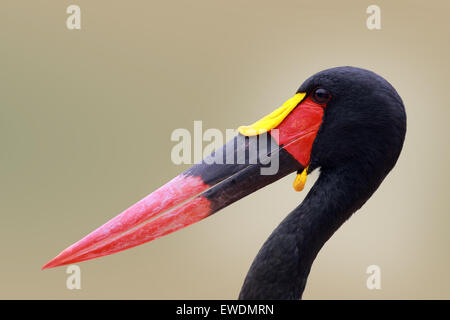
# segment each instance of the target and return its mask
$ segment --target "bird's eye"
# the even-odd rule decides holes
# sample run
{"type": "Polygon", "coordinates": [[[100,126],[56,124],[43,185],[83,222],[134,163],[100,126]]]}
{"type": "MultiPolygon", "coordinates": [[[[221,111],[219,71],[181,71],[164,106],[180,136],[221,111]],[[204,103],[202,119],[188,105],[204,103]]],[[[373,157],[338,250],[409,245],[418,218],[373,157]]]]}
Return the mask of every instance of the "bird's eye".
{"type": "Polygon", "coordinates": [[[312,95],[312,99],[319,104],[323,104],[328,103],[332,96],[331,93],[327,90],[323,88],[319,88],[315,89],[312,95]]]}

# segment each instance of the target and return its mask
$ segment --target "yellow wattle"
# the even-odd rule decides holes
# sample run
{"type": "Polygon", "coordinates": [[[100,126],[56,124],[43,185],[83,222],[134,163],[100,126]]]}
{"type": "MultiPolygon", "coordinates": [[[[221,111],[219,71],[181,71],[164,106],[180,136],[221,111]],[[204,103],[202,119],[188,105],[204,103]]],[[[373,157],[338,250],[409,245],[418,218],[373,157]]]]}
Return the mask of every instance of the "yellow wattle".
{"type": "Polygon", "coordinates": [[[294,190],[298,192],[303,190],[306,183],[307,177],[307,169],[309,168],[305,168],[302,172],[301,174],[297,174],[293,184],[294,190]]]}

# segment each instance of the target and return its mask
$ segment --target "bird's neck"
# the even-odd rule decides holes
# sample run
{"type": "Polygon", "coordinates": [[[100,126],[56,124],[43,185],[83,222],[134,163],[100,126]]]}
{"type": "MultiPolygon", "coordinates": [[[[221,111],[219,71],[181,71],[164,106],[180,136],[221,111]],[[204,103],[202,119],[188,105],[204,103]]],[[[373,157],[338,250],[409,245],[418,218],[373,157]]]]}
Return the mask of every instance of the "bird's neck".
{"type": "Polygon", "coordinates": [[[302,203],[282,221],[265,243],[252,264],[245,280],[239,296],[240,299],[301,299],[302,295],[311,266],[319,251],[325,243],[334,233],[354,212],[360,208],[376,189],[384,177],[373,180],[373,173],[365,172],[354,167],[349,166],[331,170],[322,170],[318,179],[302,203]]]}

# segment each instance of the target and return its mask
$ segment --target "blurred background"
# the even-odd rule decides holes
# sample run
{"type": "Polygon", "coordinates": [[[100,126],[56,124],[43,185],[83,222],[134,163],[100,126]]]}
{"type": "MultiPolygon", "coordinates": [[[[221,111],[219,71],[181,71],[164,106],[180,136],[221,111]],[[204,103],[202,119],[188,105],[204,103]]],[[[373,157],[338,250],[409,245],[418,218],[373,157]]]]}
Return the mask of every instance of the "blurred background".
{"type": "Polygon", "coordinates": [[[391,82],[404,100],[408,116],[408,129],[405,145],[397,165],[375,194],[325,245],[313,265],[304,295],[304,299],[450,299],[450,214],[449,90],[448,85],[450,46],[448,41],[450,5],[447,1],[247,1],[128,1],[104,0],[40,1],[2,0],[0,15],[0,253],[0,298],[7,299],[236,299],[250,264],[264,241],[281,220],[302,201],[318,174],[309,177],[305,191],[298,193],[292,189],[293,174],[234,204],[208,219],[173,234],[119,254],[81,263],[81,290],[67,290],[65,266],[40,272],[40,267],[62,250],[163,184],[188,167],[173,165],[169,156],[175,143],[169,140],[175,128],[193,129],[193,120],[203,120],[203,128],[232,128],[251,123],[274,109],[290,97],[307,77],[329,67],[348,65],[371,69],[391,82]],[[381,30],[368,31],[366,8],[373,3],[381,7],[381,30]],[[66,9],[71,3],[81,7],[81,30],[68,30],[66,9]],[[373,263],[381,268],[381,290],[368,290],[366,268],[373,263]]]}

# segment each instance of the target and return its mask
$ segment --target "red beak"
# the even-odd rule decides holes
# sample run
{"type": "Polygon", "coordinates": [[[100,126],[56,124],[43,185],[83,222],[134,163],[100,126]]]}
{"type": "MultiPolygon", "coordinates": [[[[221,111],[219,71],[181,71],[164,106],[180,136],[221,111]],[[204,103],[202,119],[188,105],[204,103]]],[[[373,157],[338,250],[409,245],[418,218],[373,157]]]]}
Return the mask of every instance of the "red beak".
{"type": "MultiPolygon", "coordinates": [[[[195,165],[129,208],[62,252],[41,268],[45,269],[75,263],[100,257],[128,249],[163,236],[199,221],[247,195],[295,171],[302,171],[307,165],[289,149],[296,150],[301,149],[302,155],[306,152],[309,162],[309,155],[313,141],[321,122],[321,116],[314,121],[299,121],[301,127],[296,131],[304,134],[294,136],[290,141],[280,141],[291,135],[293,118],[302,114],[296,111],[285,120],[287,130],[283,130],[283,123],[279,126],[281,138],[275,139],[268,133],[260,135],[258,139],[265,139],[270,152],[260,149],[260,141],[258,145],[256,155],[249,151],[252,147],[251,139],[240,134],[223,146],[222,151],[215,152],[209,158],[222,158],[222,162],[205,161],[195,165]],[[219,164],[225,162],[225,155],[231,150],[234,160],[244,153],[246,158],[238,164],[219,164]],[[261,168],[272,166],[275,160],[280,164],[276,174],[262,175],[261,168]],[[311,140],[311,129],[315,131],[311,140]],[[263,161],[262,156],[269,157],[263,161]]],[[[311,112],[310,106],[304,108],[307,116],[311,112]]],[[[321,111],[324,106],[317,106],[321,111]]]]}
{"type": "Polygon", "coordinates": [[[135,204],[111,220],[65,250],[45,265],[42,269],[50,268],[62,265],[71,264],[107,255],[130,248],[165,235],[205,218],[210,213],[209,200],[199,196],[176,208],[173,208],[205,190],[209,187],[199,177],[179,175],[168,183],[135,204]],[[165,211],[165,215],[158,216],[165,211]]]}

